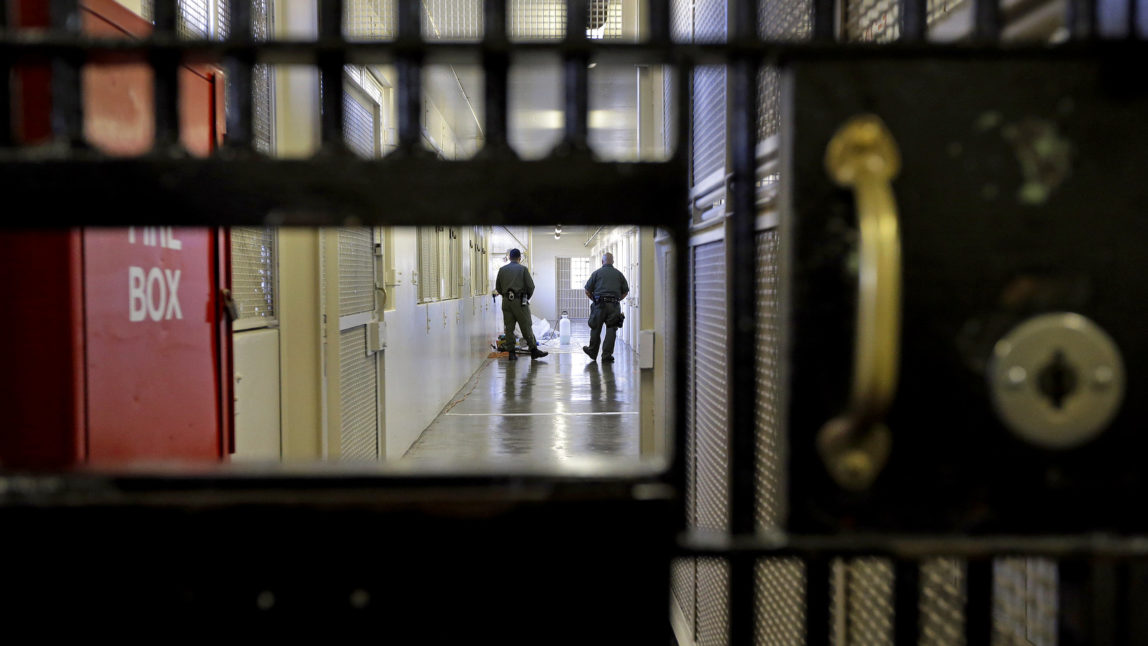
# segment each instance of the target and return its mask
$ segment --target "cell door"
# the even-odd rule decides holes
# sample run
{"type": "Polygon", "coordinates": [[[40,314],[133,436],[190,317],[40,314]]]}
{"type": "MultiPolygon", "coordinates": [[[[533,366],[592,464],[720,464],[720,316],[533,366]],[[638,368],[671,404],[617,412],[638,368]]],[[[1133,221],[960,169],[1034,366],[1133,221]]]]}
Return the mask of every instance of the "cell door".
{"type": "Polygon", "coordinates": [[[382,298],[378,292],[382,239],[371,227],[345,227],[325,230],[321,233],[322,262],[322,300],[324,311],[324,349],[327,456],[334,459],[377,460],[383,455],[381,365],[382,298]]]}

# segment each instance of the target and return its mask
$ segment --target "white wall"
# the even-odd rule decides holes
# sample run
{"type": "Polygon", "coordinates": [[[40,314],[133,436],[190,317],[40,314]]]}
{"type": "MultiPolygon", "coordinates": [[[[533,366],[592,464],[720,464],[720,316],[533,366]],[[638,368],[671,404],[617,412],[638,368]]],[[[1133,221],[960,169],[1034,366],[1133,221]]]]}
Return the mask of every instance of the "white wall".
{"type": "Polygon", "coordinates": [[[421,305],[417,303],[417,286],[410,281],[417,269],[417,235],[415,229],[395,227],[392,231],[394,242],[395,268],[402,276],[400,284],[389,289],[395,290],[395,309],[385,313],[386,348],[384,354],[386,397],[386,446],[388,459],[400,458],[481,365],[491,350],[489,345],[499,332],[500,314],[496,313],[489,295],[471,296],[470,255],[466,252],[471,232],[469,228],[462,229],[464,298],[421,305]]]}
{"type": "Polygon", "coordinates": [[[132,11],[138,15],[142,15],[142,0],[117,0],[118,3],[132,11]]]}
{"type": "MultiPolygon", "coordinates": [[[[556,324],[559,314],[557,306],[555,257],[566,257],[589,256],[592,249],[583,245],[588,236],[581,233],[564,233],[559,240],[554,240],[553,229],[536,228],[533,235],[534,245],[531,262],[531,273],[537,289],[531,302],[531,313],[535,316],[548,319],[552,326],[556,324]]],[[[592,269],[597,268],[599,263],[592,263],[592,269]]]]}

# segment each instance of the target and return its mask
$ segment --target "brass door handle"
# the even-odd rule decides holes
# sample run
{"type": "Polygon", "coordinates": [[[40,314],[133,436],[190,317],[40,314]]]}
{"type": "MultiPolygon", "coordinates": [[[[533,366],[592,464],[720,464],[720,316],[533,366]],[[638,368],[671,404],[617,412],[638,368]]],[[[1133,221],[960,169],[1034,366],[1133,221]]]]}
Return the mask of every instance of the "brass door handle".
{"type": "Polygon", "coordinates": [[[852,387],[848,408],[822,426],[817,439],[818,447],[831,475],[840,486],[854,490],[868,489],[887,461],[892,437],[882,422],[896,394],[900,356],[901,292],[901,256],[897,206],[891,183],[900,170],[900,155],[895,142],[883,122],[874,115],[861,115],[849,120],[834,136],[827,147],[825,162],[828,174],[838,185],[853,188],[860,232],[860,247],[858,267],[858,301],[852,387]]]}

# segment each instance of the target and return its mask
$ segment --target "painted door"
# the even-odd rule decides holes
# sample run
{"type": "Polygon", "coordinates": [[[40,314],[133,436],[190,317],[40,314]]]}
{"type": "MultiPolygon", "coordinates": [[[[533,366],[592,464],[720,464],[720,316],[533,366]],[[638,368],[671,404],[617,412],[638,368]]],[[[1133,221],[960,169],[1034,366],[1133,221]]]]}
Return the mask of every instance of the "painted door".
{"type": "MultiPolygon", "coordinates": [[[[146,459],[218,459],[229,452],[230,397],[226,394],[229,344],[219,306],[221,231],[207,228],[139,228],[83,230],[86,370],[88,387],[87,442],[89,461],[99,462],[146,459]]],[[[90,143],[112,155],[134,155],[148,152],[154,140],[154,103],[151,70],[146,63],[134,65],[89,65],[84,69],[85,133],[90,143]]],[[[184,67],[180,69],[181,141],[192,155],[209,155],[218,141],[217,74],[211,67],[184,67]]],[[[85,0],[81,3],[83,30],[91,36],[130,39],[148,34],[152,25],[113,1],[85,0]]],[[[123,200],[131,200],[130,187],[125,187],[123,200]]]]}

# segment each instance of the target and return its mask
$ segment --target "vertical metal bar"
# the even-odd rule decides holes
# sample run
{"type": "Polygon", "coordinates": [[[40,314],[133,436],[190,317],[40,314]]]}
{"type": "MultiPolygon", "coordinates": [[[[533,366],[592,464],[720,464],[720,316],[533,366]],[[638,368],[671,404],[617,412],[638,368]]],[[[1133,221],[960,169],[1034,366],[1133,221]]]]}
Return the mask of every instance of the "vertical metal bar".
{"type": "MultiPolygon", "coordinates": [[[[11,86],[12,68],[10,60],[5,56],[0,56],[0,149],[12,146],[13,142],[13,133],[11,107],[11,86]]],[[[6,35],[9,27],[9,13],[8,0],[0,0],[0,34],[6,35]]]]}
{"type": "MultiPolygon", "coordinates": [[[[1067,21],[1070,34],[1074,40],[1085,40],[1098,36],[1097,27],[1097,0],[1069,0],[1067,21]]],[[[1134,4],[1136,0],[1129,0],[1134,4]]]]}
{"type": "MultiPolygon", "coordinates": [[[[57,141],[63,142],[70,146],[83,146],[83,100],[81,80],[82,55],[65,55],[52,58],[52,98],[51,119],[53,135],[57,141]]],[[[78,37],[81,31],[81,19],[77,0],[51,0],[51,21],[53,30],[62,35],[78,37]]]]}
{"type": "Polygon", "coordinates": [[[179,119],[179,87],[178,76],[180,60],[179,52],[170,48],[177,37],[177,9],[176,0],[155,0],[154,9],[155,35],[162,45],[154,50],[151,57],[154,74],[155,136],[153,149],[162,154],[172,153],[180,150],[179,119]]]}
{"type": "Polygon", "coordinates": [[[1140,38],[1139,19],[1140,3],[1144,0],[1128,0],[1128,38],[1134,40],[1140,38]]]}
{"type": "MultiPolygon", "coordinates": [[[[253,141],[253,127],[252,68],[255,59],[251,54],[232,55],[227,62],[228,72],[228,96],[227,131],[226,142],[229,148],[244,150],[251,150],[253,141]]],[[[229,8],[229,19],[231,27],[230,40],[235,43],[250,46],[253,42],[252,20],[253,16],[251,0],[231,0],[229,8]]]]}
{"type": "Polygon", "coordinates": [[[564,86],[565,90],[564,105],[564,139],[561,147],[568,152],[577,151],[588,151],[588,116],[589,108],[588,67],[589,59],[588,50],[581,46],[585,45],[588,16],[588,0],[568,0],[566,46],[564,57],[564,86]]]}
{"type": "MultiPolygon", "coordinates": [[[[758,67],[756,59],[739,57],[731,62],[728,141],[732,170],[732,215],[730,223],[732,243],[726,242],[729,250],[732,330],[729,339],[731,361],[728,367],[731,483],[730,490],[731,528],[734,535],[753,534],[755,530],[756,398],[756,320],[757,298],[756,273],[756,161],[757,87],[758,67]]],[[[752,559],[731,563],[730,644],[752,644],[754,639],[754,576],[752,559]]],[[[729,4],[732,41],[750,41],[756,36],[757,18],[757,0],[734,0],[729,4]]]]}
{"type": "Polygon", "coordinates": [[[398,0],[398,41],[404,45],[397,58],[398,90],[398,150],[403,153],[413,153],[420,150],[422,113],[423,108],[422,87],[421,51],[418,47],[421,37],[421,0],[398,0]]]}
{"type": "Polygon", "coordinates": [[[969,560],[967,571],[967,587],[965,615],[966,619],[966,643],[970,645],[977,644],[992,644],[993,582],[993,561],[990,557],[969,560]]]}
{"type": "Polygon", "coordinates": [[[1001,27],[1001,20],[999,4],[1000,0],[974,0],[974,22],[973,39],[982,42],[995,42],[999,39],[1001,27]]]}
{"type": "Polygon", "coordinates": [[[1133,646],[1143,646],[1148,645],[1148,613],[1144,612],[1148,605],[1148,561],[1142,558],[1138,558],[1125,561],[1125,566],[1128,570],[1126,578],[1127,582],[1127,603],[1125,607],[1128,614],[1127,635],[1127,643],[1133,646]]]}
{"type": "Polygon", "coordinates": [[[1093,558],[1089,564],[1090,631],[1087,642],[1094,646],[1114,646],[1127,644],[1123,631],[1125,620],[1122,610],[1123,590],[1122,564],[1111,558],[1093,558]]]}
{"type": "Polygon", "coordinates": [[[669,43],[671,39],[670,26],[671,9],[669,0],[648,0],[648,9],[650,36],[650,42],[659,45],[669,43]]]}
{"type": "Polygon", "coordinates": [[[509,56],[507,46],[507,0],[485,0],[483,19],[485,34],[485,46],[483,56],[485,118],[485,134],[484,155],[512,153],[508,143],[508,88],[509,56]]]}
{"type": "Polygon", "coordinates": [[[806,560],[806,599],[805,630],[807,646],[829,646],[831,633],[830,604],[830,581],[831,559],[823,555],[816,555],[806,560]]]}
{"type": "MultiPolygon", "coordinates": [[[[688,432],[689,422],[686,417],[689,409],[687,385],[689,365],[693,359],[683,351],[674,352],[675,393],[673,431],[674,452],[670,474],[671,480],[679,492],[677,515],[681,530],[688,529],[691,516],[687,503],[688,472],[693,466],[687,460],[691,438],[688,432]]],[[[679,349],[686,347],[689,331],[692,321],[688,320],[691,273],[689,238],[691,214],[685,203],[682,212],[670,220],[670,229],[674,234],[675,271],[674,282],[675,287],[674,318],[676,323],[674,333],[676,338],[669,340],[679,349]]],[[[684,171],[689,168],[690,98],[689,80],[693,68],[688,64],[682,64],[675,68],[677,121],[674,125],[677,139],[672,160],[684,171]]]]}
{"type": "Polygon", "coordinates": [[[920,562],[897,558],[894,562],[894,644],[898,646],[917,646],[920,635],[920,562]]]}
{"type": "Polygon", "coordinates": [[[756,589],[755,582],[755,559],[742,555],[734,555],[729,559],[730,573],[729,608],[729,634],[728,643],[732,646],[753,646],[755,639],[755,625],[754,618],[756,589]]]}
{"type": "Polygon", "coordinates": [[[816,41],[827,42],[835,40],[836,36],[837,0],[812,0],[811,7],[813,13],[812,20],[812,39],[816,41]]]}
{"type": "Polygon", "coordinates": [[[329,152],[341,152],[346,150],[344,135],[344,74],[345,56],[342,46],[343,42],[342,25],[344,4],[344,0],[319,0],[319,38],[326,46],[318,57],[318,63],[322,88],[321,145],[323,150],[329,152]]]}
{"type": "Polygon", "coordinates": [[[927,5],[925,0],[900,0],[901,16],[902,23],[901,28],[901,39],[906,42],[920,42],[925,40],[927,35],[927,5]]]}
{"type": "Polygon", "coordinates": [[[1090,618],[1090,598],[1087,579],[1088,569],[1086,561],[1075,558],[1061,560],[1058,564],[1057,591],[1057,646],[1087,646],[1089,642],[1088,634],[1090,618]]]}

